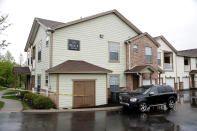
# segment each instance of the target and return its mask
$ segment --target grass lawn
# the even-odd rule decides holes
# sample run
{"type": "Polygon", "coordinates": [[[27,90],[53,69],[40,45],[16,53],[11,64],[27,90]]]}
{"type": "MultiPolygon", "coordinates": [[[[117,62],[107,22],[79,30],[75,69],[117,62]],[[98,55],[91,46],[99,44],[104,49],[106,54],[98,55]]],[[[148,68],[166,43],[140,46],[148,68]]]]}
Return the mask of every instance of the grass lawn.
{"type": "Polygon", "coordinates": [[[4,95],[12,95],[16,94],[16,91],[10,91],[3,94],[4,95]]]}
{"type": "Polygon", "coordinates": [[[14,95],[12,96],[2,96],[2,98],[15,100],[20,100],[14,95]]]}
{"type": "Polygon", "coordinates": [[[30,107],[18,98],[14,95],[12,96],[2,96],[2,98],[7,99],[17,100],[21,101],[22,107],[23,105],[23,110],[25,110],[32,109],[30,107]]]}
{"type": "Polygon", "coordinates": [[[0,91],[5,90],[8,88],[2,87],[0,87],[0,91]]]}
{"type": "Polygon", "coordinates": [[[0,101],[0,110],[3,108],[4,104],[4,102],[0,101]]]}

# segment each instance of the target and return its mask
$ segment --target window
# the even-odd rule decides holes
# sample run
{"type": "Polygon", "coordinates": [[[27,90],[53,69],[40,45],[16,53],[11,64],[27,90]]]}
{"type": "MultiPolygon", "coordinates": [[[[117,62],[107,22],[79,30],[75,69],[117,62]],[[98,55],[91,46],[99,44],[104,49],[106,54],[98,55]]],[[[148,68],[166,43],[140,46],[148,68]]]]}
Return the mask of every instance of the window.
{"type": "Polygon", "coordinates": [[[154,95],[158,94],[158,91],[156,87],[151,88],[151,91],[149,92],[154,92],[154,95]]]}
{"type": "Polygon", "coordinates": [[[138,45],[134,45],[133,47],[133,51],[136,52],[138,52],[138,45]]]}
{"type": "Polygon", "coordinates": [[[196,59],[196,69],[197,67],[197,57],[196,59]]]}
{"type": "Polygon", "coordinates": [[[110,54],[109,58],[111,62],[118,62],[119,60],[119,44],[117,43],[111,43],[113,42],[109,43],[109,49],[110,53],[109,56],[110,54]]]}
{"type": "Polygon", "coordinates": [[[41,51],[38,51],[38,61],[41,61],[41,51]]]}
{"type": "Polygon", "coordinates": [[[45,78],[45,85],[48,86],[48,75],[46,75],[45,78]]]}
{"type": "Polygon", "coordinates": [[[50,45],[49,44],[49,36],[47,36],[46,39],[46,46],[50,45]]]}
{"type": "Polygon", "coordinates": [[[41,75],[39,75],[41,74],[37,75],[37,86],[40,87],[41,85],[41,75]]]}
{"type": "Polygon", "coordinates": [[[119,91],[119,76],[110,76],[110,90],[111,92],[118,91],[119,91]]]}
{"type": "Polygon", "coordinates": [[[145,50],[146,59],[146,63],[152,63],[152,48],[148,47],[146,47],[145,50]]]}
{"type": "Polygon", "coordinates": [[[157,62],[160,67],[161,65],[161,54],[162,53],[158,52],[157,57],[157,62]]]}
{"type": "Polygon", "coordinates": [[[170,63],[170,57],[169,56],[165,56],[164,59],[164,63],[170,63]]]}
{"type": "Polygon", "coordinates": [[[158,91],[159,93],[163,93],[167,92],[167,91],[166,87],[160,86],[159,88],[158,86],[158,91]]]}
{"type": "Polygon", "coordinates": [[[184,59],[184,65],[189,65],[189,60],[188,59],[184,59]]]}
{"type": "Polygon", "coordinates": [[[38,61],[41,61],[41,40],[38,46],[38,61]]]}

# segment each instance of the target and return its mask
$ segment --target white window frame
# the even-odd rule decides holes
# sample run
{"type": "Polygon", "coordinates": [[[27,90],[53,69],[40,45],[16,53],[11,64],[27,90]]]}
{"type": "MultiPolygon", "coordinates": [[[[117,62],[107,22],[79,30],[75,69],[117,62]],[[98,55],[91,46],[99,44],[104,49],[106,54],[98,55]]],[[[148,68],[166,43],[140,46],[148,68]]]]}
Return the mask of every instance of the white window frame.
{"type": "Polygon", "coordinates": [[[120,43],[117,42],[112,42],[110,41],[108,44],[109,44],[108,46],[109,46],[109,61],[110,63],[119,63],[120,62],[120,43]],[[111,57],[110,57],[111,54],[110,54],[111,52],[115,52],[118,53],[118,59],[116,60],[111,59],[111,57]],[[114,49],[115,48],[115,46],[117,46],[117,49],[114,49]],[[112,47],[112,45],[115,45],[114,47],[112,47]],[[113,49],[112,49],[113,48],[113,49]]]}

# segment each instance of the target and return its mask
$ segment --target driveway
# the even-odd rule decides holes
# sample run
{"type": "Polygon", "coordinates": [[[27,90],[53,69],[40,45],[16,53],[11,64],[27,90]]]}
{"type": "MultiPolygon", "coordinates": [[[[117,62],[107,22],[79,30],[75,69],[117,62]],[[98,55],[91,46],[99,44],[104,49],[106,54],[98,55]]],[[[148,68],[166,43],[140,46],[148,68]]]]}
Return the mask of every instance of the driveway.
{"type": "Polygon", "coordinates": [[[179,102],[178,102],[175,110],[169,111],[159,111],[141,114],[130,112],[124,112],[120,110],[118,111],[100,111],[84,112],[50,113],[25,113],[21,112],[15,113],[0,113],[0,131],[60,131],[153,131],[197,131],[197,110],[196,105],[197,101],[196,100],[197,92],[192,92],[186,91],[180,93],[179,102]]]}
{"type": "Polygon", "coordinates": [[[7,99],[1,98],[1,97],[4,93],[10,91],[8,90],[2,90],[4,91],[0,91],[0,101],[3,101],[5,103],[4,106],[0,111],[1,112],[21,112],[22,110],[22,106],[20,101],[7,99]]]}

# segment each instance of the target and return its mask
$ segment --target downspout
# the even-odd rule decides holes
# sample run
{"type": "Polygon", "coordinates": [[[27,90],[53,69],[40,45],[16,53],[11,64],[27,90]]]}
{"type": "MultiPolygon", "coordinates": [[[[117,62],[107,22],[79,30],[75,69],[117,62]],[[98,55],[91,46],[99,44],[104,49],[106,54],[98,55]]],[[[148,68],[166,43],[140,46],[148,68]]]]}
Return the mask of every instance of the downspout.
{"type": "Polygon", "coordinates": [[[129,58],[128,63],[129,61],[128,67],[129,65],[128,69],[130,70],[131,65],[130,67],[131,62],[130,64],[131,57],[129,56],[131,56],[130,53],[130,42],[128,42],[128,54],[129,52],[128,60],[129,58]]]}

